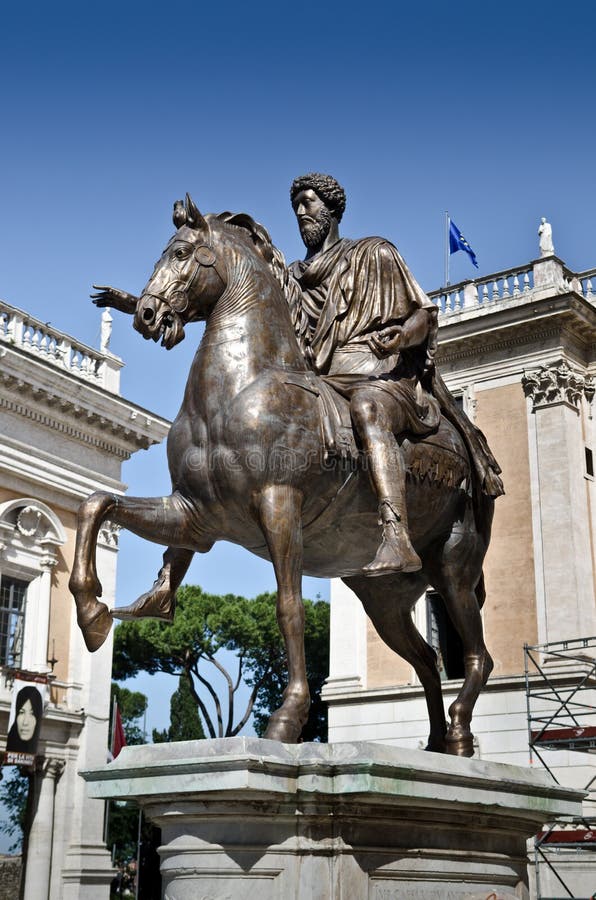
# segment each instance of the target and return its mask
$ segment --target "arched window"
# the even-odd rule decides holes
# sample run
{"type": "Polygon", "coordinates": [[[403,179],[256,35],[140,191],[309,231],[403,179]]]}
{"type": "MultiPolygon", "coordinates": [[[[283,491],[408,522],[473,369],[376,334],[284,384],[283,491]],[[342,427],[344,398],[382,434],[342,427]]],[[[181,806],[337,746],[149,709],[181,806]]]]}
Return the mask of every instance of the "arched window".
{"type": "Polygon", "coordinates": [[[58,560],[56,551],[67,539],[61,522],[50,508],[34,498],[21,498],[0,504],[0,665],[35,671],[46,671],[47,667],[51,580],[51,570],[58,560]]]}

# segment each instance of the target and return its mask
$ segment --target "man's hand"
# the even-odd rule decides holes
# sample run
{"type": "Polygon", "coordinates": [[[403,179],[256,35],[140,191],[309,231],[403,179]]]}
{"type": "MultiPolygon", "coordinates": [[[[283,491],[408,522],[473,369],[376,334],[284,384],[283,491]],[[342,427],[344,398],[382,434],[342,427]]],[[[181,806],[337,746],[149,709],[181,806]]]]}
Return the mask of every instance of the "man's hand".
{"type": "Polygon", "coordinates": [[[389,326],[376,332],[371,333],[368,339],[368,344],[378,358],[384,358],[395,354],[399,352],[401,342],[402,326],[389,326]]]}
{"type": "Polygon", "coordinates": [[[107,286],[93,285],[93,287],[98,293],[90,295],[93,303],[98,307],[108,307],[113,308],[127,314],[134,315],[136,308],[138,298],[124,291],[107,286]]]}

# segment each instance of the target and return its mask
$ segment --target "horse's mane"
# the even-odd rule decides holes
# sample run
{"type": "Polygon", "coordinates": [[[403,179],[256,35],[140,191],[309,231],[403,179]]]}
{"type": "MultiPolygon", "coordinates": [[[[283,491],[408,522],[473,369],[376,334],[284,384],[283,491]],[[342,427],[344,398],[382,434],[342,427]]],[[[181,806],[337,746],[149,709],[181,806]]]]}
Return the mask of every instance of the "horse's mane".
{"type": "Polygon", "coordinates": [[[227,211],[213,216],[213,220],[229,225],[240,227],[249,233],[255,248],[267,264],[272,274],[282,290],[288,305],[293,325],[299,345],[307,361],[311,359],[312,352],[308,340],[308,320],[302,304],[302,295],[299,285],[292,275],[286,263],[283,253],[274,245],[266,228],[246,213],[232,213],[227,211]]]}

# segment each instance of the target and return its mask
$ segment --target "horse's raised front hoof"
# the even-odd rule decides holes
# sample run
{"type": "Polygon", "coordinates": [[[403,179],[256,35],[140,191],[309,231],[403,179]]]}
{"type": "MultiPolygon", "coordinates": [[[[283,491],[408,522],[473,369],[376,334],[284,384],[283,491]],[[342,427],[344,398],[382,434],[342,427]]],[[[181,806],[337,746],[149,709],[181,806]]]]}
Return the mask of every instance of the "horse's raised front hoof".
{"type": "Polygon", "coordinates": [[[456,727],[448,730],[445,740],[445,753],[465,757],[473,757],[474,753],[473,737],[472,733],[468,730],[456,727]]]}
{"type": "Polygon", "coordinates": [[[79,623],[87,649],[93,653],[101,647],[109,635],[113,622],[110,612],[104,603],[97,603],[98,610],[93,617],[84,623],[79,623]]]}
{"type": "Polygon", "coordinates": [[[301,736],[302,726],[298,721],[289,718],[287,715],[274,713],[270,719],[265,733],[264,738],[290,744],[296,744],[301,736]]]}
{"type": "Polygon", "coordinates": [[[157,587],[142,595],[129,606],[115,608],[112,612],[113,617],[123,620],[132,620],[144,618],[153,618],[171,623],[174,618],[176,604],[175,597],[169,590],[161,590],[157,587]]]}

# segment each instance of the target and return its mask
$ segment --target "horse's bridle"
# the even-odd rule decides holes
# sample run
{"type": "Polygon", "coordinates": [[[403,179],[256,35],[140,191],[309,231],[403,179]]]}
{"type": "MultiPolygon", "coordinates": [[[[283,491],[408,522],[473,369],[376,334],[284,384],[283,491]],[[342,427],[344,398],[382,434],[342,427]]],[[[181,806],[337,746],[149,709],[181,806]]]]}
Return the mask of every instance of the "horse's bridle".
{"type": "MultiPolygon", "coordinates": [[[[176,278],[167,284],[163,292],[159,295],[150,291],[149,295],[166,304],[174,312],[181,314],[187,310],[189,303],[189,295],[193,284],[201,268],[213,268],[225,288],[226,282],[219,268],[215,251],[210,244],[205,243],[193,248],[192,256],[195,266],[186,282],[176,278]]],[[[191,242],[177,238],[178,241],[192,247],[191,242]]]]}

